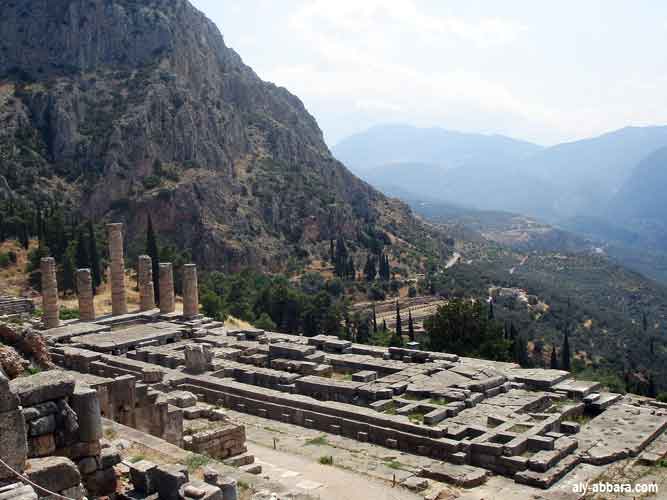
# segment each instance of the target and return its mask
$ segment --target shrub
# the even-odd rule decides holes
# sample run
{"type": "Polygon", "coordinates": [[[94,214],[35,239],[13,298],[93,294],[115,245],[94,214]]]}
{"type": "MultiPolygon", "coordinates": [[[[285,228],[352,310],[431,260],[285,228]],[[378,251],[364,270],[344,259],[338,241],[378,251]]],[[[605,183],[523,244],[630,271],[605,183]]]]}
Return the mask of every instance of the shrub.
{"type": "Polygon", "coordinates": [[[323,465],[333,465],[333,457],[331,456],[321,456],[319,459],[319,463],[323,465]]]}
{"type": "Polygon", "coordinates": [[[61,320],[64,320],[79,319],[79,310],[75,308],[68,308],[62,307],[60,310],[59,316],[61,320]]]}
{"type": "Polygon", "coordinates": [[[147,176],[142,179],[142,183],[145,189],[150,190],[156,188],[160,185],[160,178],[155,175],[151,175],[147,176]]]}

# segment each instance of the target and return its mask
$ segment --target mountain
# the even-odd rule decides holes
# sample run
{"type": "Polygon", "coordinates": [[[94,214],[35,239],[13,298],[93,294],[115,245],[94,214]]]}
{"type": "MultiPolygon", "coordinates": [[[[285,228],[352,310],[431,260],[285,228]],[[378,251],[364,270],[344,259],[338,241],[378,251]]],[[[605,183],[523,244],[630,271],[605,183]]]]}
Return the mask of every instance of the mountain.
{"type": "Polygon", "coordinates": [[[366,180],[377,187],[401,186],[404,190],[423,196],[479,209],[507,211],[541,217],[553,222],[572,217],[603,215],[605,207],[630,176],[638,162],[652,152],[667,144],[667,127],[629,127],[593,138],[544,148],[497,136],[480,136],[430,129],[390,126],[381,126],[350,137],[333,148],[334,155],[357,167],[357,172],[366,180]]]}
{"type": "Polygon", "coordinates": [[[540,146],[498,135],[488,135],[451,131],[438,128],[420,128],[398,124],[376,126],[342,140],[332,148],[334,155],[353,170],[358,173],[377,167],[393,166],[398,163],[416,163],[436,165],[443,168],[453,168],[470,162],[497,159],[515,160],[540,150],[540,146]]]}
{"type": "Polygon", "coordinates": [[[282,269],[291,258],[306,259],[328,250],[329,239],[341,236],[356,241],[361,233],[378,231],[393,235],[397,241],[416,241],[429,232],[400,201],[389,199],[352,175],[328,150],[316,121],[294,94],[260,79],[224,41],[216,26],[185,0],[37,0],[29,2],[0,1],[0,174],[14,193],[45,206],[57,202],[80,208],[82,217],[126,222],[132,252],[139,251],[149,213],[160,235],[179,248],[190,248],[196,261],[208,268],[238,269],[250,264],[267,269],[282,269]]]}

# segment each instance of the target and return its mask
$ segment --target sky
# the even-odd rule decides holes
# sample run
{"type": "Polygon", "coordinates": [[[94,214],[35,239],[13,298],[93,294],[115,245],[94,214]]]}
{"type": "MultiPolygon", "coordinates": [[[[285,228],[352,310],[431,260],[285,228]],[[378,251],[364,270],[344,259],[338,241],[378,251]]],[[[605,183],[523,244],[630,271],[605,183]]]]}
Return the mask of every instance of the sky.
{"type": "Polygon", "coordinates": [[[560,0],[556,2],[521,0],[190,0],[217,24],[228,44],[264,79],[286,88],[299,97],[318,122],[329,145],[379,123],[399,123],[464,131],[506,135],[546,145],[589,137],[626,126],[667,125],[667,2],[660,0],[560,0]]]}

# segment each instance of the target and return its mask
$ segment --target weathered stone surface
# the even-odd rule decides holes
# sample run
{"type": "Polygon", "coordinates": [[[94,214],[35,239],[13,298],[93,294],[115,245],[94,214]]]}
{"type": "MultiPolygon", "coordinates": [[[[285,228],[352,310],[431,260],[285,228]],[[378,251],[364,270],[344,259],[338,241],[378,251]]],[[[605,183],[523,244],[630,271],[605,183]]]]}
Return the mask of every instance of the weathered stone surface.
{"type": "Polygon", "coordinates": [[[53,454],[56,448],[55,438],[54,434],[47,434],[36,437],[28,438],[28,457],[44,457],[53,454]]]}
{"type": "Polygon", "coordinates": [[[199,297],[197,273],[197,269],[195,264],[187,264],[183,266],[183,313],[184,317],[189,318],[196,317],[199,313],[199,297]]]}
{"type": "Polygon", "coordinates": [[[427,468],[421,470],[419,475],[427,478],[465,488],[471,488],[483,484],[489,476],[489,472],[487,470],[467,465],[460,465],[445,463],[435,463],[427,468]]]}
{"type": "Polygon", "coordinates": [[[179,492],[180,496],[185,499],[206,500],[223,500],[222,491],[216,486],[208,484],[202,481],[192,481],[185,484],[180,487],[179,492]]]}
{"type": "MultiPolygon", "coordinates": [[[[28,453],[28,449],[26,439],[26,430],[24,420],[21,411],[17,409],[0,413],[0,458],[11,467],[19,471],[23,471],[28,453]]],[[[0,467],[0,481],[12,476],[12,473],[3,467],[0,467]]]]}
{"type": "Polygon", "coordinates": [[[107,224],[110,263],[112,306],[112,315],[118,315],[127,314],[127,302],[125,286],[125,272],[123,242],[123,224],[119,223],[107,224]]]}
{"type": "Polygon", "coordinates": [[[118,450],[112,447],[102,449],[100,454],[99,463],[100,469],[106,469],[114,466],[121,462],[121,458],[120,454],[118,450]]]}
{"type": "Polygon", "coordinates": [[[60,327],[59,311],[60,313],[55,260],[51,257],[43,257],[40,266],[43,303],[43,321],[45,328],[50,329],[60,327]]]}
{"type": "MultiPolygon", "coordinates": [[[[81,475],[76,465],[69,459],[62,457],[47,457],[45,458],[30,459],[27,463],[26,474],[29,479],[39,486],[53,492],[59,492],[74,487],[78,486],[81,481],[81,475]]],[[[44,496],[44,492],[38,492],[39,496],[44,496]]]]}
{"type": "Polygon", "coordinates": [[[95,311],[92,274],[90,269],[79,269],[77,272],[77,292],[79,307],[79,316],[82,321],[95,321],[95,311]]]}
{"type": "Polygon", "coordinates": [[[130,465],[130,479],[135,489],[147,495],[149,495],[155,492],[157,487],[157,465],[145,459],[130,465]]]}
{"type": "Polygon", "coordinates": [[[179,489],[188,482],[189,478],[187,467],[180,465],[160,465],[155,472],[156,484],[157,490],[161,499],[170,500],[177,500],[179,497],[179,489]]]}
{"type": "Polygon", "coordinates": [[[34,437],[46,434],[54,433],[56,426],[56,420],[54,415],[47,415],[30,422],[29,429],[29,435],[34,437]]]}
{"type": "Polygon", "coordinates": [[[17,394],[23,406],[31,406],[48,401],[51,401],[67,397],[72,394],[74,390],[75,382],[72,376],[65,374],[58,370],[50,370],[26,377],[22,377],[15,379],[10,382],[11,389],[17,394]]]}
{"type": "Polygon", "coordinates": [[[71,405],[78,418],[79,436],[80,440],[86,442],[92,442],[102,438],[102,426],[100,405],[96,390],[83,386],[77,386],[76,390],[71,398],[71,405]]]}
{"type": "Polygon", "coordinates": [[[159,263],[160,297],[160,312],[164,314],[175,312],[175,302],[173,274],[173,267],[171,263],[159,263]]]}

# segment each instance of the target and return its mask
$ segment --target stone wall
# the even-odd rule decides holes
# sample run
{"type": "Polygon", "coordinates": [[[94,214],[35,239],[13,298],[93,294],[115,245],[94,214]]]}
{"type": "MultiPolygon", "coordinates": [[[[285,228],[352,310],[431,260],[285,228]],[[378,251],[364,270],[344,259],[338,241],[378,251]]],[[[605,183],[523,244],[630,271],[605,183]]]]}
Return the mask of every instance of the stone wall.
{"type": "Polygon", "coordinates": [[[244,426],[231,423],[223,428],[217,428],[196,433],[192,435],[185,436],[184,441],[184,449],[202,454],[219,459],[223,459],[235,456],[247,452],[245,444],[246,436],[244,426]]]}
{"type": "MultiPolygon", "coordinates": [[[[22,433],[19,425],[14,427],[14,432],[6,434],[23,441],[27,449],[27,463],[26,468],[31,479],[45,488],[72,498],[94,497],[107,495],[116,491],[116,476],[113,468],[121,459],[115,450],[101,448],[102,429],[100,403],[95,390],[83,384],[76,384],[73,377],[58,370],[51,370],[27,377],[21,377],[9,382],[9,388],[18,399],[22,407],[20,412],[23,425],[22,433]]],[[[40,497],[47,494],[41,490],[36,492],[40,497]]]]}

